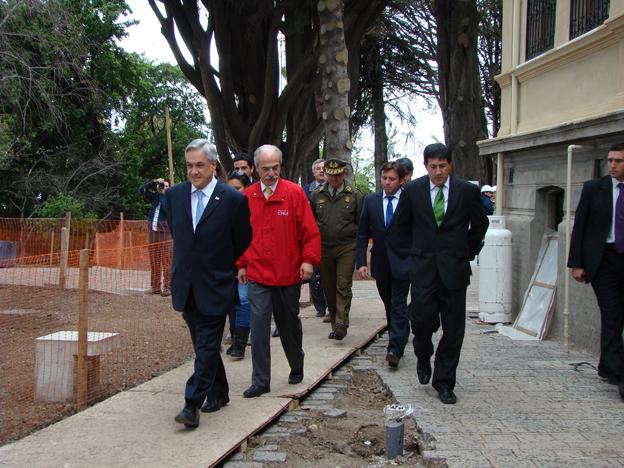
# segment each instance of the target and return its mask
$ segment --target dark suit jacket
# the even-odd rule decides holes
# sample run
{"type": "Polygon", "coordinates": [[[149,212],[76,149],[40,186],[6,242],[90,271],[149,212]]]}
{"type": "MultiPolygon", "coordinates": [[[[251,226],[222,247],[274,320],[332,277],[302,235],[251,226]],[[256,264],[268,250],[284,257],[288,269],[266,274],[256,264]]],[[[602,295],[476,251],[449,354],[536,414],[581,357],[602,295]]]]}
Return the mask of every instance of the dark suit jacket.
{"type": "Polygon", "coordinates": [[[383,199],[384,193],[382,191],[377,193],[369,195],[365,198],[358,228],[357,236],[356,269],[367,265],[366,253],[369,239],[373,238],[373,245],[371,251],[371,274],[377,281],[389,281],[393,279],[405,281],[409,279],[410,263],[409,255],[410,251],[411,237],[397,228],[394,217],[389,227],[386,229],[384,220],[383,199]]]}
{"type": "Polygon", "coordinates": [[[194,232],[192,224],[191,199],[191,183],[185,182],[174,186],[167,190],[166,195],[168,206],[168,222],[173,240],[173,257],[171,275],[172,302],[175,310],[184,311],[191,288],[198,310],[204,315],[225,315],[232,309],[236,295],[236,276],[235,261],[245,252],[251,241],[250,214],[246,197],[219,180],[194,232]]]}
{"type": "Polygon", "coordinates": [[[568,261],[568,268],[585,268],[585,282],[591,282],[594,278],[599,267],[603,254],[607,237],[611,227],[613,212],[613,186],[612,179],[610,175],[585,182],[575,214],[574,224],[572,232],[568,261]]]}
{"type": "Polygon", "coordinates": [[[468,286],[471,271],[469,262],[479,253],[489,222],[484,212],[479,187],[451,175],[450,182],[447,209],[440,227],[436,224],[431,201],[429,176],[426,175],[408,183],[404,187],[394,219],[402,231],[411,233],[411,252],[412,266],[410,274],[412,284],[417,287],[424,287],[432,284],[437,273],[446,289],[459,289],[468,286]]]}

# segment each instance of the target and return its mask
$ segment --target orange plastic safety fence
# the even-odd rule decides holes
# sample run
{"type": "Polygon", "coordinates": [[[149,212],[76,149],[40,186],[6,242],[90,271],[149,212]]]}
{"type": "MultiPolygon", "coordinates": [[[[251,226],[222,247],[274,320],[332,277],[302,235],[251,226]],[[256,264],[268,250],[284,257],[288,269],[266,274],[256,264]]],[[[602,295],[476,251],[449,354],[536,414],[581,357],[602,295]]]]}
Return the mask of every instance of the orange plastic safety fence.
{"type": "MultiPolygon", "coordinates": [[[[0,444],[21,437],[35,429],[49,424],[74,412],[79,402],[77,377],[80,288],[79,250],[72,250],[65,256],[58,253],[16,258],[0,262],[0,444]]],[[[119,245],[103,248],[109,240],[100,239],[100,246],[89,250],[88,285],[86,291],[87,307],[83,308],[87,332],[87,397],[90,404],[145,381],[184,362],[194,355],[186,326],[180,314],[172,310],[171,299],[168,295],[171,254],[171,241],[123,247],[119,245]]],[[[140,238],[142,232],[126,229],[124,235],[140,238]]],[[[118,231],[119,224],[103,235],[118,231]]]]}

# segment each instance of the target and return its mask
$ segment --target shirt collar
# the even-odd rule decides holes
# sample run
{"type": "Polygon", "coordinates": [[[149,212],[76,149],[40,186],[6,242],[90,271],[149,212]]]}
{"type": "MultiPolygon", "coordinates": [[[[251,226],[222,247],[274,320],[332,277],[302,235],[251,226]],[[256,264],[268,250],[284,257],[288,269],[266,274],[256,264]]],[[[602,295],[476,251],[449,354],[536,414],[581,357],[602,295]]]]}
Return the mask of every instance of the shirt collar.
{"type": "MultiPolygon", "coordinates": [[[[449,175],[446,180],[444,184],[443,183],[443,188],[446,188],[448,191],[450,180],[450,175],[449,175]]],[[[433,191],[437,186],[429,179],[430,186],[430,190],[433,191]]]]}
{"type": "Polygon", "coordinates": [[[615,189],[616,189],[619,183],[624,181],[620,181],[614,177],[611,177],[614,190],[615,189]]]}
{"type": "MultiPolygon", "coordinates": [[[[274,184],[269,186],[271,189],[273,194],[274,193],[275,193],[279,180],[279,177],[274,184]]],[[[264,190],[266,189],[267,185],[266,186],[262,180],[260,181],[261,185],[261,190],[264,194],[264,190]]]]}
{"type": "Polygon", "coordinates": [[[198,191],[202,191],[204,195],[211,195],[217,183],[217,177],[213,176],[210,182],[202,189],[198,189],[194,186],[191,183],[191,194],[193,194],[198,191]]]}
{"type": "MultiPolygon", "coordinates": [[[[400,196],[402,191],[402,187],[400,187],[394,195],[390,195],[393,197],[400,198],[400,196]]],[[[384,190],[383,194],[384,198],[390,196],[386,194],[384,190]]]]}

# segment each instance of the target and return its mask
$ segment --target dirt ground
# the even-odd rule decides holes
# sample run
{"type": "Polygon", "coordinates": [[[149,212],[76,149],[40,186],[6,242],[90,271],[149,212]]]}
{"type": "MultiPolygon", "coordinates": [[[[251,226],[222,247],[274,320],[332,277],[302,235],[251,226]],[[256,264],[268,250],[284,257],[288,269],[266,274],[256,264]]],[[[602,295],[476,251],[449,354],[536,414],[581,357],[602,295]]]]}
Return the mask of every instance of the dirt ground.
{"type": "MultiPolygon", "coordinates": [[[[43,403],[34,399],[35,350],[35,338],[61,330],[77,330],[77,291],[13,285],[0,287],[0,445],[15,440],[72,414],[76,411],[73,403],[43,403]]],[[[121,347],[99,358],[99,385],[90,382],[89,404],[95,403],[123,390],[137,385],[176,367],[189,359],[193,354],[187,328],[180,315],[171,310],[171,298],[155,295],[125,296],[89,291],[89,331],[118,332],[121,336],[121,347]]]]}
{"type": "MultiPolygon", "coordinates": [[[[384,432],[383,408],[393,402],[376,373],[370,372],[354,371],[345,388],[338,391],[330,406],[347,412],[343,417],[330,417],[323,414],[324,409],[306,409],[306,399],[301,402],[303,409],[285,413],[273,427],[286,429],[291,436],[280,438],[275,438],[268,435],[269,430],[252,438],[243,455],[244,461],[253,461],[254,452],[265,450],[269,446],[278,444],[277,451],[286,454],[286,460],[278,466],[297,468],[327,467],[358,468],[364,466],[401,466],[420,467],[424,466],[416,444],[414,423],[408,418],[405,422],[404,455],[393,460],[386,459],[384,455],[384,432]]],[[[338,383],[342,385],[342,381],[334,379],[327,384],[338,383]]]]}

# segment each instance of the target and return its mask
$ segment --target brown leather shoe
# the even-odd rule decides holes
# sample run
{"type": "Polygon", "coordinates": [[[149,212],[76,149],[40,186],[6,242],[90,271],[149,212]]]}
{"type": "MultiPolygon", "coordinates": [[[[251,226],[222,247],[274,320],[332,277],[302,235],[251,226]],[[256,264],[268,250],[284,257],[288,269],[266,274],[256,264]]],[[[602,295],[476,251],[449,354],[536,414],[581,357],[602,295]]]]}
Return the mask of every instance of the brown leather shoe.
{"type": "Polygon", "coordinates": [[[166,297],[171,296],[171,290],[168,288],[164,288],[166,289],[163,289],[161,293],[160,293],[162,297],[166,297]]]}
{"type": "Polygon", "coordinates": [[[326,315],[325,315],[322,321],[324,323],[329,323],[331,322],[331,318],[328,314],[326,315]]]}
{"type": "Polygon", "coordinates": [[[392,368],[397,368],[400,360],[399,356],[398,356],[392,352],[387,352],[385,360],[387,361],[389,366],[392,368]]]}

